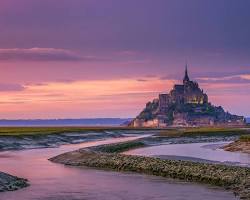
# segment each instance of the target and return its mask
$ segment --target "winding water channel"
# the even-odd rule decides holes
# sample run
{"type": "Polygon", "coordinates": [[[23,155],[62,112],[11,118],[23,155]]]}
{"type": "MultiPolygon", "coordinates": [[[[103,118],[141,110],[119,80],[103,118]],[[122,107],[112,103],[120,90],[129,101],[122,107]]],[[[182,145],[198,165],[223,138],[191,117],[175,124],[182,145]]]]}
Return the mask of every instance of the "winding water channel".
{"type": "Polygon", "coordinates": [[[178,144],[173,144],[159,145],[142,148],[132,150],[125,152],[125,154],[134,155],[157,157],[168,159],[185,160],[192,161],[210,163],[219,163],[229,165],[241,166],[246,167],[250,167],[250,155],[245,153],[224,151],[221,147],[229,143],[227,142],[209,142],[204,143],[200,143],[178,144]]]}
{"type": "Polygon", "coordinates": [[[52,148],[36,149],[17,151],[5,151],[0,153],[0,170],[17,176],[29,179],[31,186],[21,190],[13,192],[0,193],[0,200],[88,200],[173,200],[231,200],[236,199],[232,193],[221,189],[208,186],[171,180],[159,177],[144,175],[133,173],[123,173],[104,170],[98,170],[86,168],[76,168],[53,163],[46,159],[62,153],[85,147],[131,140],[139,137],[124,137],[122,138],[113,138],[99,141],[86,142],[79,144],[63,145],[57,148],[52,148]]]}

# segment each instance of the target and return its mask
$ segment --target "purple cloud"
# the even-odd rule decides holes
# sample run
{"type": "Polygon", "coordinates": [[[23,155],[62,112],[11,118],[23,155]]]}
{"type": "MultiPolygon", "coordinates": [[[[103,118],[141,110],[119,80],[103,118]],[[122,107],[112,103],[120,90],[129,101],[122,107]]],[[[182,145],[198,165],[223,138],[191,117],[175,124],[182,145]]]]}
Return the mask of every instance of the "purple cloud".
{"type": "Polygon", "coordinates": [[[202,83],[227,83],[242,84],[246,84],[250,83],[250,75],[246,74],[244,75],[236,75],[232,76],[218,77],[217,78],[213,77],[205,77],[197,78],[198,81],[202,83]]]}
{"type": "Polygon", "coordinates": [[[92,56],[82,56],[72,51],[64,49],[46,48],[31,48],[27,49],[16,48],[12,49],[0,49],[0,60],[5,61],[96,61],[100,60],[96,57],[92,56]]]}
{"type": "Polygon", "coordinates": [[[23,85],[17,84],[0,83],[0,92],[6,92],[17,91],[21,91],[25,90],[25,87],[23,85]]]}

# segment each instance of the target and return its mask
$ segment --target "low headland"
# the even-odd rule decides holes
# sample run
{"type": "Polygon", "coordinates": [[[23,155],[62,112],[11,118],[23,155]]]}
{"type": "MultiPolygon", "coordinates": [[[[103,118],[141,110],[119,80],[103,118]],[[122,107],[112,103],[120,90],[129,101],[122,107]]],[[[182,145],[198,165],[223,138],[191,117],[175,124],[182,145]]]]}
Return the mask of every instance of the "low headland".
{"type": "Polygon", "coordinates": [[[28,181],[29,180],[25,179],[14,176],[1,172],[0,173],[0,192],[10,191],[14,191],[25,187],[29,186],[28,181]]]}
{"type": "Polygon", "coordinates": [[[167,160],[163,160],[159,158],[127,155],[121,154],[121,152],[126,151],[131,148],[135,148],[144,146],[143,142],[139,141],[133,141],[131,142],[105,145],[89,148],[81,149],[76,151],[65,153],[50,159],[50,161],[67,165],[76,166],[83,166],[104,169],[109,169],[119,171],[128,171],[153,175],[195,182],[213,185],[216,186],[220,186],[233,191],[235,195],[239,195],[240,199],[250,199],[250,169],[242,167],[235,167],[223,165],[191,162],[192,161],[167,160]]]}
{"type": "Polygon", "coordinates": [[[224,150],[234,152],[241,152],[250,154],[250,135],[244,135],[239,138],[239,139],[234,142],[227,145],[223,147],[224,150]]]}

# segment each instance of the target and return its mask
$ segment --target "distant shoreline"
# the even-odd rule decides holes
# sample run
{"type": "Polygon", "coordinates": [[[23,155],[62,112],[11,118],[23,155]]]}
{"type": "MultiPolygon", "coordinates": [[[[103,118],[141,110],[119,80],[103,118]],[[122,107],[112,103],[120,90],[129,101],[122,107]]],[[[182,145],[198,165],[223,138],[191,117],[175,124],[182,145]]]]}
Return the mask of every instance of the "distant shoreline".
{"type": "Polygon", "coordinates": [[[0,128],[1,126],[5,127],[10,126],[16,127],[27,126],[33,127],[40,126],[46,127],[45,126],[51,127],[52,126],[120,126],[125,123],[133,119],[131,118],[80,118],[78,119],[0,119],[0,128]]]}

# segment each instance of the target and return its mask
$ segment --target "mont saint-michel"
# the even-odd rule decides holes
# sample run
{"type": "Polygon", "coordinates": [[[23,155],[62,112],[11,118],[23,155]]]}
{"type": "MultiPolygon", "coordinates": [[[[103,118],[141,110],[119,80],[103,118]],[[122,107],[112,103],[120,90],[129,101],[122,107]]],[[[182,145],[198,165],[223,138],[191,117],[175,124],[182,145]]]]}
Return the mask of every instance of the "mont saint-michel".
{"type": "Polygon", "coordinates": [[[231,114],[225,111],[222,106],[215,106],[211,103],[209,101],[208,95],[200,88],[198,83],[194,81],[190,80],[188,73],[188,68],[186,64],[185,74],[183,80],[183,84],[178,84],[174,85],[173,89],[167,94],[159,94],[159,97],[151,102],[147,103],[145,108],[128,126],[135,127],[167,127],[171,126],[176,127],[203,126],[218,126],[222,125],[231,126],[244,125],[245,121],[244,117],[231,114]]]}

